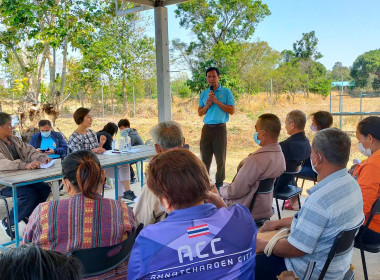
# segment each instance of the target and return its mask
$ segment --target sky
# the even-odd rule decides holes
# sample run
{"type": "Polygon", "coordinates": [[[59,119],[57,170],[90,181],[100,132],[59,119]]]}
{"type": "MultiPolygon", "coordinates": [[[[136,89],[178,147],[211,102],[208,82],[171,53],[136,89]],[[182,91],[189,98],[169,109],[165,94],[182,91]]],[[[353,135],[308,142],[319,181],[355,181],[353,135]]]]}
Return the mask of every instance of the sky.
{"type": "MultiPolygon", "coordinates": [[[[256,40],[267,41],[271,47],[279,51],[286,49],[292,49],[293,43],[302,38],[302,33],[307,33],[314,30],[318,39],[318,50],[323,56],[319,61],[324,64],[327,69],[331,70],[335,63],[339,61],[345,66],[351,66],[358,56],[368,51],[380,48],[380,0],[267,0],[262,2],[267,4],[272,14],[257,25],[256,30],[251,40],[256,40]]],[[[169,41],[179,37],[182,41],[189,42],[195,38],[191,31],[184,29],[179,26],[179,20],[174,17],[175,4],[168,7],[169,41]]],[[[150,36],[154,36],[154,31],[153,10],[143,12],[152,17],[152,24],[148,32],[150,36]]]]}

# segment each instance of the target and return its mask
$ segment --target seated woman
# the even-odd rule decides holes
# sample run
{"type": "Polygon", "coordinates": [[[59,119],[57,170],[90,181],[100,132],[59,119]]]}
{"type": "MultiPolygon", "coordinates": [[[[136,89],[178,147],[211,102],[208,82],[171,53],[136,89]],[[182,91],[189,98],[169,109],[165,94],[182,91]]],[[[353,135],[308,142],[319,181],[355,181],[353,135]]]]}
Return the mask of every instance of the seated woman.
{"type": "Polygon", "coordinates": [[[5,251],[0,254],[0,279],[15,280],[34,280],[38,279],[51,280],[81,280],[81,274],[82,266],[79,260],[71,256],[66,256],[58,252],[48,250],[44,250],[38,247],[34,244],[29,244],[27,245],[22,245],[16,248],[13,248],[5,251]]]}
{"type": "Polygon", "coordinates": [[[40,120],[38,125],[40,132],[35,134],[31,137],[30,144],[38,151],[52,158],[63,158],[66,156],[68,147],[66,142],[60,132],[55,132],[52,128],[51,122],[48,120],[40,120]]]}
{"type": "MultiPolygon", "coordinates": [[[[333,116],[329,112],[325,111],[318,111],[310,115],[312,118],[312,123],[310,127],[311,131],[316,132],[331,127],[333,123],[333,116]]],[[[312,168],[310,158],[309,156],[304,162],[301,170],[298,176],[301,178],[305,177],[315,179],[313,180],[317,181],[317,174],[312,168]]],[[[285,202],[284,208],[288,210],[294,210],[299,211],[298,198],[297,196],[295,196],[285,202]]]]}
{"type": "Polygon", "coordinates": [[[115,123],[109,122],[103,127],[103,129],[97,132],[97,138],[100,143],[100,138],[103,134],[106,138],[106,140],[103,146],[104,149],[107,150],[112,150],[112,147],[113,137],[118,131],[118,127],[115,123]]]}
{"type": "MultiPolygon", "coordinates": [[[[95,154],[87,150],[81,150],[68,155],[62,163],[63,183],[70,198],[57,201],[50,201],[39,205],[31,215],[23,236],[23,242],[28,243],[32,242],[41,248],[66,253],[74,250],[115,245],[120,243],[128,237],[128,232],[134,231],[136,227],[132,211],[124,203],[110,199],[104,198],[100,195],[105,178],[105,173],[102,169],[98,159],[95,154]]],[[[127,263],[124,263],[116,269],[97,279],[125,279],[127,271],[127,263]]]]}
{"type": "Polygon", "coordinates": [[[155,156],[150,162],[148,171],[147,182],[149,188],[158,198],[162,207],[169,215],[165,220],[154,225],[150,225],[143,229],[137,238],[132,251],[128,268],[128,280],[141,279],[163,279],[167,277],[186,279],[254,279],[256,237],[257,229],[249,211],[246,207],[238,204],[227,209],[221,197],[215,193],[210,191],[210,183],[208,173],[203,162],[187,150],[179,148],[155,156]]]}
{"type": "MultiPolygon", "coordinates": [[[[105,135],[101,135],[98,142],[97,134],[93,131],[90,128],[92,124],[92,118],[89,113],[90,109],[79,107],[74,113],[73,117],[78,127],[70,137],[68,142],[70,153],[79,150],[90,150],[97,154],[101,154],[105,152],[105,148],[103,147],[107,139],[105,135]]],[[[124,198],[130,200],[134,200],[136,197],[130,189],[130,168],[128,164],[123,165],[118,165],[118,181],[119,185],[123,185],[125,188],[119,187],[119,198],[124,198]]],[[[114,168],[105,168],[107,178],[114,178],[114,168]]]]}
{"type": "MultiPolygon", "coordinates": [[[[356,137],[359,142],[359,151],[368,158],[357,165],[354,170],[353,176],[357,181],[361,189],[363,198],[363,209],[365,216],[365,220],[364,224],[366,223],[371,211],[373,205],[380,196],[380,117],[372,116],[366,118],[359,122],[356,132],[356,137]]],[[[379,243],[380,239],[380,219],[379,215],[375,215],[370,223],[369,228],[366,232],[363,240],[367,243],[379,243]]],[[[357,236],[360,235],[361,228],[357,236]]]]}

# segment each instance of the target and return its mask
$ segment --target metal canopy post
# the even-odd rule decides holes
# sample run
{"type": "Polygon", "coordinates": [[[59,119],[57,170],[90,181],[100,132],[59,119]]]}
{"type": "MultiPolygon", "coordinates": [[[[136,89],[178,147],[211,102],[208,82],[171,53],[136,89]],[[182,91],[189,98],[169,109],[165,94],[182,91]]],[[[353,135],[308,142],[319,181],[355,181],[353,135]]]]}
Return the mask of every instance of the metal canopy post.
{"type": "Polygon", "coordinates": [[[170,83],[169,60],[168,31],[167,10],[168,8],[159,6],[154,8],[155,28],[156,56],[157,77],[158,105],[158,118],[159,122],[167,121],[171,120],[172,115],[171,112],[171,90],[170,83]]]}

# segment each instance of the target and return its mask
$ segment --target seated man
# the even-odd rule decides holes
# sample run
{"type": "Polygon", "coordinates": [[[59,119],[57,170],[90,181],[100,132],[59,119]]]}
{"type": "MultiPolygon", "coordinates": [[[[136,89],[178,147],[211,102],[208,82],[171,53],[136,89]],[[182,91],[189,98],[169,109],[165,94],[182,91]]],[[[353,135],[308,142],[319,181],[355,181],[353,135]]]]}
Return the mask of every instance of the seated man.
{"type": "MultiPolygon", "coordinates": [[[[128,119],[120,119],[118,123],[118,127],[120,130],[121,131],[125,129],[127,130],[128,134],[128,135],[131,139],[131,146],[144,145],[144,143],[142,139],[135,128],[130,128],[130,123],[128,119]]],[[[131,184],[137,183],[135,182],[138,180],[136,180],[134,171],[132,167],[132,165],[130,165],[130,172],[131,184]]]]}
{"type": "Polygon", "coordinates": [[[52,128],[51,122],[48,120],[40,120],[38,124],[40,132],[33,135],[30,141],[30,145],[32,145],[36,150],[45,155],[47,155],[51,158],[62,158],[66,156],[68,147],[66,142],[60,132],[55,132],[52,128]]]}
{"type": "MultiPolygon", "coordinates": [[[[263,254],[257,256],[256,279],[274,279],[284,270],[293,270],[297,276],[303,277],[310,261],[315,261],[316,265],[311,279],[318,279],[332,245],[338,234],[342,231],[358,227],[364,219],[363,210],[363,202],[359,185],[347,171],[346,166],[349,159],[351,143],[349,136],[337,128],[328,128],[318,132],[314,138],[312,145],[311,159],[312,165],[320,177],[320,182],[307,191],[309,195],[299,212],[292,217],[274,221],[266,221],[260,231],[268,231],[290,226],[291,231],[288,238],[279,240],[272,252],[273,256],[267,257],[263,254]]],[[[349,268],[352,255],[352,249],[347,252],[333,259],[326,274],[324,279],[341,279],[349,268]]],[[[262,253],[268,242],[257,238],[257,253],[262,253]]]]}
{"type": "MultiPolygon", "coordinates": [[[[310,143],[308,139],[305,134],[306,117],[305,113],[299,110],[293,110],[287,114],[285,122],[285,126],[287,133],[290,137],[280,143],[286,162],[293,162],[298,165],[303,161],[309,158],[311,151],[310,143]]],[[[297,195],[288,201],[284,207],[289,210],[299,210],[297,195]]],[[[283,180],[288,180],[288,176],[281,176],[278,180],[278,186],[282,187],[286,187],[289,182],[283,182],[283,180]]],[[[284,189],[279,188],[278,191],[282,191],[284,189]]]]}
{"type": "MultiPolygon", "coordinates": [[[[0,111],[0,171],[8,170],[29,169],[35,169],[40,167],[40,163],[47,163],[52,159],[42,154],[29,145],[24,143],[18,138],[12,135],[11,118],[9,114],[0,111]]],[[[17,195],[18,215],[19,221],[23,220],[27,224],[28,218],[38,204],[42,202],[45,202],[50,192],[50,188],[48,184],[41,182],[19,187],[17,187],[17,195]]],[[[6,232],[9,237],[14,236],[14,219],[13,208],[10,214],[10,228],[6,218],[2,219],[0,223],[0,227],[6,232]]],[[[7,197],[12,197],[12,187],[6,187],[0,191],[0,194],[7,197]]]]}
{"type": "MultiPolygon", "coordinates": [[[[220,193],[228,206],[238,203],[249,207],[253,197],[257,191],[261,180],[271,178],[275,179],[285,171],[285,162],[278,139],[281,129],[281,123],[277,116],[270,114],[263,114],[258,119],[255,126],[256,132],[254,135],[255,142],[262,147],[255,152],[252,153],[239,164],[237,173],[231,184],[225,185],[220,189],[220,193]]],[[[268,218],[272,216],[272,208],[273,192],[257,195],[251,214],[255,220],[264,218],[268,218]]]]}
{"type": "MultiPolygon", "coordinates": [[[[151,129],[150,133],[155,143],[155,149],[158,154],[167,150],[184,146],[184,140],[181,128],[179,124],[173,121],[167,121],[165,122],[161,122],[151,129]]],[[[166,217],[166,213],[160,206],[159,202],[157,198],[150,189],[144,186],[140,197],[134,209],[134,213],[135,217],[137,223],[143,223],[145,227],[150,224],[153,224],[162,220],[166,217]]]]}

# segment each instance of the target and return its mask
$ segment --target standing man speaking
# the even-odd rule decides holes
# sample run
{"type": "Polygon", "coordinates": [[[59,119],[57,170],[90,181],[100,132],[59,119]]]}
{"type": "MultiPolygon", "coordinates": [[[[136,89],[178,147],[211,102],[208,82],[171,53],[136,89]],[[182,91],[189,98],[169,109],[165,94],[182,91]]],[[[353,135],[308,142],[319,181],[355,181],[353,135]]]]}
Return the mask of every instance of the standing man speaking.
{"type": "Polygon", "coordinates": [[[215,155],[217,169],[215,181],[218,189],[222,186],[225,178],[225,166],[227,142],[227,134],[226,123],[229,119],[229,115],[234,113],[235,104],[232,93],[230,90],[219,85],[220,75],[219,69],[215,67],[211,67],[206,70],[206,78],[210,88],[203,91],[200,96],[198,112],[199,116],[205,115],[203,120],[204,124],[201,135],[200,146],[201,157],[209,173],[209,171],[212,160],[212,156],[215,155]]]}

